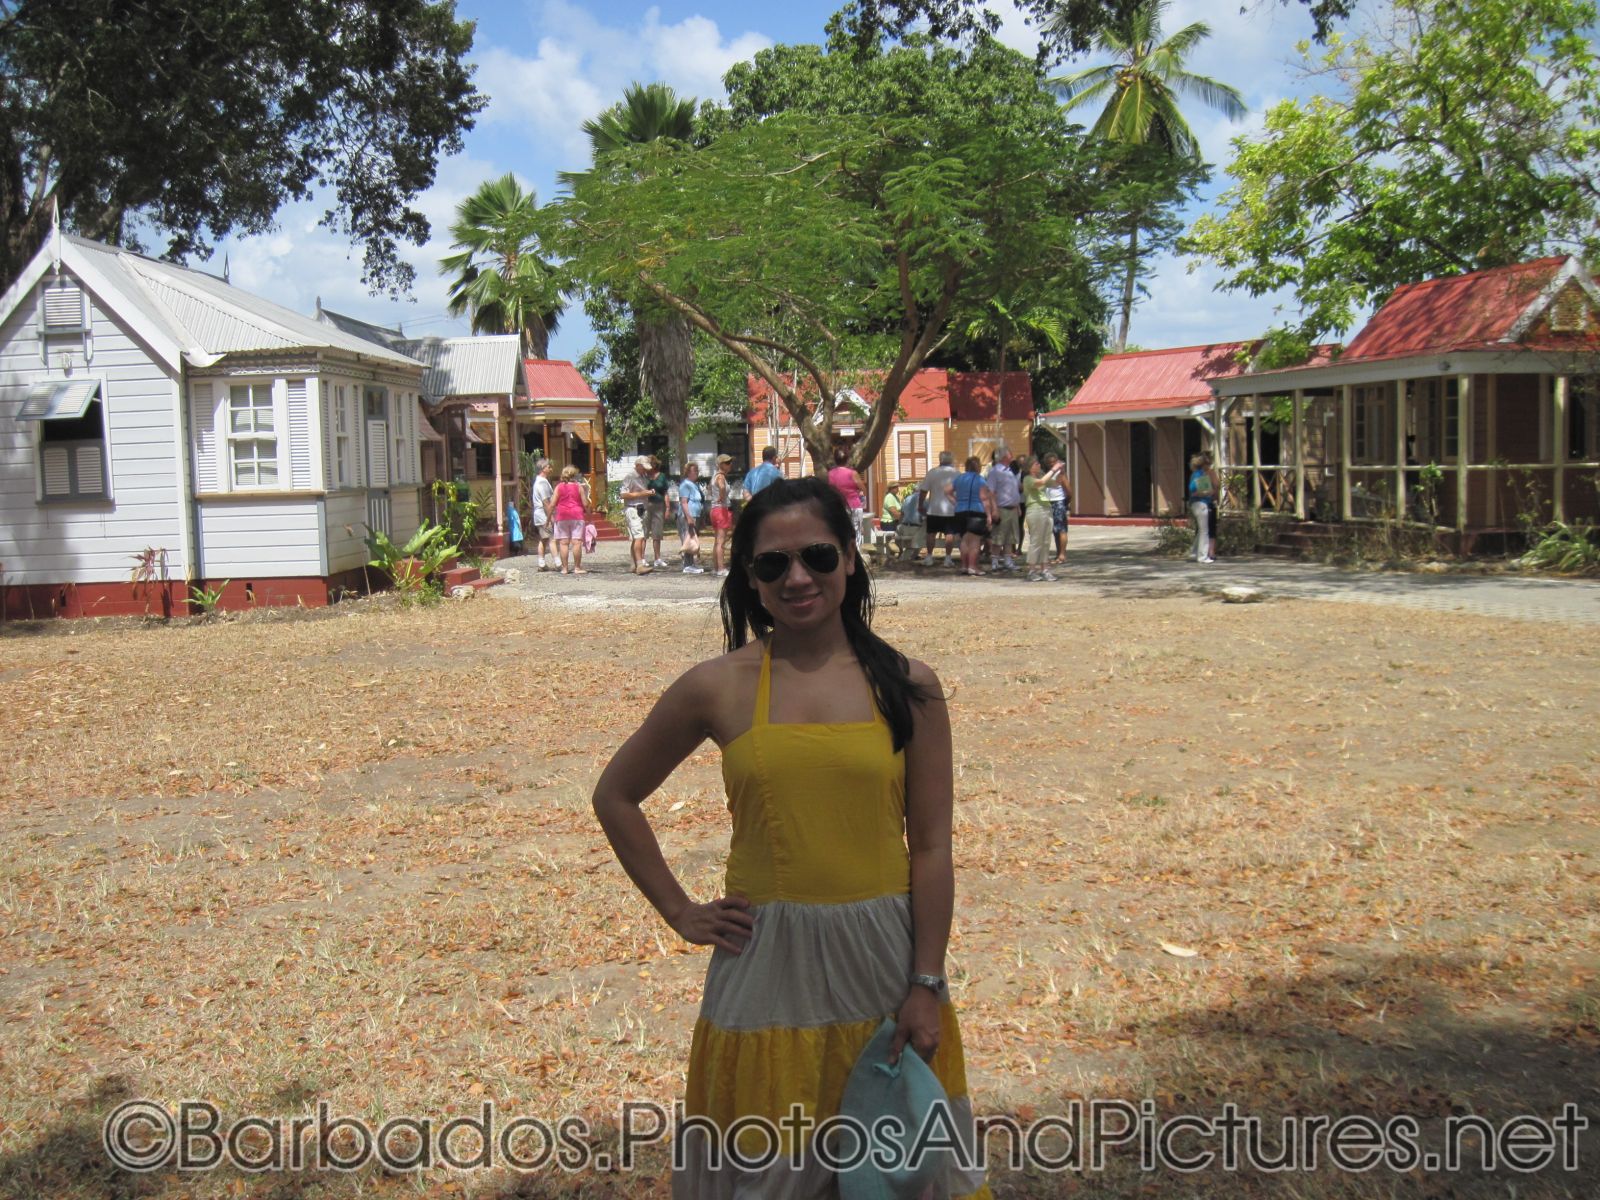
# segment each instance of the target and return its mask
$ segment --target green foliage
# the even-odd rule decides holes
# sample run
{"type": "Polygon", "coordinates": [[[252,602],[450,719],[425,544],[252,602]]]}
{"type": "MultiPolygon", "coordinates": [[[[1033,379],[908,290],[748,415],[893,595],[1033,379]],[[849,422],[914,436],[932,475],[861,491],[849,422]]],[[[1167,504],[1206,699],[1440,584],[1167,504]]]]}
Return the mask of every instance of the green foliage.
{"type": "Polygon", "coordinates": [[[191,585],[189,589],[189,604],[198,611],[199,615],[208,616],[216,611],[227,585],[232,580],[225,580],[213,588],[191,585]]]}
{"type": "Polygon", "coordinates": [[[452,541],[461,546],[468,545],[473,541],[482,511],[478,503],[472,499],[466,484],[437,479],[431,487],[437,506],[443,513],[441,525],[448,530],[452,541]]]}
{"type": "Polygon", "coordinates": [[[1226,274],[1225,286],[1257,295],[1292,287],[1301,309],[1298,333],[1309,342],[1349,329],[1361,308],[1380,302],[1399,284],[1499,265],[1558,250],[1600,251],[1600,197],[1593,185],[1600,139],[1600,73],[1588,34],[1598,15],[1591,0],[1395,0],[1393,26],[1368,39],[1334,40],[1325,56],[1309,67],[1338,84],[1337,94],[1282,102],[1269,110],[1261,136],[1234,139],[1233,186],[1222,196],[1220,211],[1197,221],[1181,248],[1219,264],[1226,274]]]}
{"type": "Polygon", "coordinates": [[[1094,184],[1032,62],[989,41],[961,51],[914,42],[861,60],[812,46],[776,46],[729,70],[727,110],[707,118],[701,149],[661,141],[619,149],[576,182],[563,208],[574,269],[593,286],[626,294],[644,288],[774,387],[800,424],[814,459],[827,458],[834,407],[815,403],[860,380],[862,370],[884,369],[879,400],[855,451],[858,465],[877,455],[902,386],[940,343],[1011,288],[1055,296],[1051,306],[1076,323],[1095,323],[1101,314],[1078,216],[1093,207],[1094,184]]]}
{"type": "Polygon", "coordinates": [[[460,555],[460,548],[445,525],[433,525],[425,517],[419,527],[403,546],[397,546],[385,532],[369,527],[364,540],[371,556],[367,565],[379,568],[389,574],[396,587],[404,594],[418,594],[433,576],[437,575],[445,562],[460,555]]]}
{"type": "Polygon", "coordinates": [[[573,286],[569,276],[542,256],[538,238],[538,204],[534,192],[524,192],[511,173],[485,183],[459,204],[457,220],[449,229],[457,252],[440,260],[441,273],[454,276],[446,306],[452,316],[470,311],[473,333],[520,334],[524,356],[547,358],[549,337],[556,329],[565,306],[564,295],[573,286]]]}
{"type": "Polygon", "coordinates": [[[1592,521],[1566,522],[1556,521],[1538,531],[1531,544],[1519,561],[1526,566],[1569,574],[1600,572],[1600,535],[1592,521]]]}
{"type": "Polygon", "coordinates": [[[265,232],[283,204],[329,188],[328,226],[364,245],[364,282],[398,292],[410,286],[415,270],[398,256],[400,243],[424,244],[429,222],[409,203],[433,183],[438,157],[461,150],[461,137],[485,102],[470,80],[471,22],[457,21],[450,2],[391,0],[380,5],[348,0],[283,5],[273,0],[155,0],[137,5],[105,0],[0,5],[0,212],[5,214],[0,245],[0,289],[9,284],[49,231],[53,203],[59,202],[64,226],[86,236],[138,248],[143,234],[166,242],[157,251],[173,259],[208,251],[211,237],[265,232]]]}

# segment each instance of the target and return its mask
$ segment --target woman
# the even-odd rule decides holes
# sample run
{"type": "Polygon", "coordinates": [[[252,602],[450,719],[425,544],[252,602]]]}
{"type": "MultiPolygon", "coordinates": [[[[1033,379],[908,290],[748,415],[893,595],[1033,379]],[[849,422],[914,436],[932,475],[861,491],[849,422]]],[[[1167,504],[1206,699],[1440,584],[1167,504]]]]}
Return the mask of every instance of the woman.
{"type": "Polygon", "coordinates": [[[976,577],[984,573],[977,567],[979,551],[983,542],[988,536],[990,524],[998,516],[988,484],[981,473],[981,460],[972,455],[965,460],[963,473],[948,486],[954,503],[957,528],[960,534],[960,550],[963,575],[976,577]]]}
{"type": "Polygon", "coordinates": [[[899,493],[899,485],[890,485],[885,492],[880,515],[879,528],[887,537],[893,540],[894,548],[898,550],[898,528],[903,508],[899,493]]]}
{"type": "Polygon", "coordinates": [[[1055,453],[1047,453],[1044,457],[1045,470],[1042,476],[1046,496],[1052,505],[1052,529],[1055,541],[1055,555],[1050,561],[1053,566],[1066,564],[1069,522],[1068,507],[1071,500],[1071,489],[1065,477],[1065,464],[1055,453]]]}
{"type": "MultiPolygon", "coordinates": [[[[776,1122],[799,1102],[817,1122],[837,1114],[846,1075],[884,1017],[896,1021],[891,1061],[907,1046],[929,1060],[949,1096],[961,1139],[970,1147],[972,1127],[958,1027],[942,976],[953,903],[951,835],[953,782],[948,714],[935,673],[903,656],[871,632],[871,583],[857,556],[848,511],[836,490],[809,476],[766,486],[745,508],[733,537],[731,572],[720,597],[727,654],[695,666],[673,683],[603,772],[594,792],[594,809],[624,869],[673,930],[690,943],[714,946],[690,1056],[685,1113],[725,1130],[742,1117],[776,1122]],[[720,745],[733,825],[724,894],[703,902],[687,895],[668,866],[640,805],[708,737],[720,745]]],[[[829,1173],[794,1123],[778,1132],[779,1160],[764,1172],[713,1167],[700,1132],[684,1134],[673,1194],[681,1200],[835,1195],[829,1173]],[[801,1174],[790,1171],[789,1154],[800,1156],[801,1174]]],[[[951,1167],[934,1196],[989,1195],[980,1172],[951,1167]]],[[[764,1147],[760,1134],[734,1143],[748,1155],[764,1147]]]]}
{"type": "Polygon", "coordinates": [[[691,460],[687,464],[683,475],[676,488],[676,508],[681,557],[683,562],[682,573],[691,574],[704,574],[704,568],[697,563],[699,550],[698,525],[704,506],[704,490],[698,482],[699,464],[691,460]]]}
{"type": "Polygon", "coordinates": [[[728,536],[733,527],[733,519],[731,505],[731,489],[726,471],[733,460],[729,454],[718,455],[716,462],[716,471],[710,486],[710,517],[714,535],[713,559],[714,575],[718,577],[728,577],[729,571],[725,565],[725,547],[728,536]]]}
{"type": "Polygon", "coordinates": [[[1188,558],[1199,563],[1206,564],[1215,562],[1216,503],[1220,486],[1209,455],[1201,451],[1190,458],[1191,473],[1187,483],[1190,512],[1195,524],[1195,539],[1193,549],[1188,558]]]}
{"type": "Polygon", "coordinates": [[[1052,504],[1048,497],[1043,480],[1044,472],[1040,460],[1036,457],[1029,460],[1027,473],[1022,481],[1021,494],[1024,506],[1027,549],[1028,581],[1056,581],[1057,577],[1047,568],[1047,557],[1051,548],[1053,516],[1052,504]]]}
{"type": "Polygon", "coordinates": [[[587,504],[587,490],[580,481],[580,472],[575,465],[569,464],[561,469],[559,482],[553,491],[548,503],[562,575],[588,573],[582,566],[584,527],[587,504]]]}
{"type": "Polygon", "coordinates": [[[861,544],[864,509],[864,487],[859,473],[848,465],[849,451],[844,447],[835,447],[832,457],[833,464],[828,473],[828,483],[838,490],[846,505],[854,529],[857,547],[861,544]]]}

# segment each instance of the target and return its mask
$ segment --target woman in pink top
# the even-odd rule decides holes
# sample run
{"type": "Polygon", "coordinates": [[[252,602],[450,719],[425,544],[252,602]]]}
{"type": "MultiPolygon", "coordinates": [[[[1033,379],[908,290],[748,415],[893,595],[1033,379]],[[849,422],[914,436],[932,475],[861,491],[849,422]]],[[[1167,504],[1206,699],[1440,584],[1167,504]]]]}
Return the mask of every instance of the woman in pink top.
{"type": "Polygon", "coordinates": [[[581,566],[587,496],[577,466],[569,464],[562,469],[560,479],[548,502],[562,574],[580,574],[587,573],[581,566]]]}
{"type": "Polygon", "coordinates": [[[863,485],[859,473],[847,465],[848,451],[843,447],[837,447],[833,453],[833,466],[828,473],[828,483],[842,495],[849,512],[858,545],[862,537],[862,523],[864,511],[863,485]]]}

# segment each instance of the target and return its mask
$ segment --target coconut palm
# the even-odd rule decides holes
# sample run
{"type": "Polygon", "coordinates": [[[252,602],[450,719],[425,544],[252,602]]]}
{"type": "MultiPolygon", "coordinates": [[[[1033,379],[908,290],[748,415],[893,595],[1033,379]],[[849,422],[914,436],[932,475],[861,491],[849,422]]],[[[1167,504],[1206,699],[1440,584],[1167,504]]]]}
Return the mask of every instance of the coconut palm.
{"type": "MultiPolygon", "coordinates": [[[[694,364],[691,328],[683,316],[635,302],[633,306],[640,349],[640,386],[650,398],[669,437],[672,453],[680,469],[686,460],[687,431],[694,364]]],[[[623,147],[665,139],[688,142],[694,137],[695,100],[678,97],[670,86],[661,83],[635,84],[625,90],[623,100],[582,126],[590,139],[596,163],[623,147]]]]}
{"type": "Polygon", "coordinates": [[[970,321],[965,330],[966,339],[972,343],[994,342],[997,346],[997,365],[998,381],[994,431],[997,443],[1003,426],[1005,381],[1008,355],[1013,350],[1022,350],[1036,341],[1042,341],[1059,355],[1066,342],[1066,320],[1063,312],[1041,305],[1010,308],[999,297],[991,297],[982,313],[970,321]]]}
{"type": "Polygon", "coordinates": [[[510,172],[499,179],[486,181],[458,206],[457,219],[451,226],[452,246],[460,252],[440,260],[441,273],[454,275],[446,303],[452,316],[469,312],[474,333],[519,333],[525,357],[547,358],[549,340],[565,307],[563,294],[571,285],[560,270],[541,257],[537,234],[538,206],[534,192],[524,192],[510,172]]]}
{"type": "MultiPolygon", "coordinates": [[[[1131,145],[1160,147],[1174,157],[1199,162],[1199,145],[1179,107],[1178,94],[1187,94],[1236,121],[1246,113],[1242,95],[1232,86],[1184,70],[1184,60],[1212,31],[1204,22],[1192,23],[1163,41],[1160,22],[1168,0],[1140,0],[1123,15],[1109,18],[1094,34],[1095,48],[1115,57],[1115,61],[1048,81],[1061,93],[1067,112],[1104,101],[1090,137],[1131,145]]],[[[1117,350],[1125,347],[1138,269],[1139,222],[1135,221],[1130,231],[1117,350]]],[[[1059,24],[1065,16],[1059,13],[1052,21],[1059,24]]]]}

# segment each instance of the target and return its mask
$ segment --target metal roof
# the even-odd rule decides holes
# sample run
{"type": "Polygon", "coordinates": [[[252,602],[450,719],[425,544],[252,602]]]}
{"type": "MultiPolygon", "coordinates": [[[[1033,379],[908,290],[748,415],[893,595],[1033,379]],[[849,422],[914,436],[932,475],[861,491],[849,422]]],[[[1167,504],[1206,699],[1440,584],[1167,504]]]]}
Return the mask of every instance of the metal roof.
{"type": "Polygon", "coordinates": [[[475,396],[506,396],[515,394],[519,380],[521,340],[516,334],[455,337],[426,336],[412,339],[399,331],[319,307],[317,320],[363,340],[404,354],[427,365],[423,388],[431,403],[475,396]]]}
{"type": "Polygon", "coordinates": [[[316,320],[235,287],[206,273],[72,236],[67,239],[86,254],[104,276],[121,285],[126,299],[172,335],[187,351],[213,356],[231,353],[333,348],[404,366],[418,365],[411,357],[316,320]]]}
{"type": "MultiPolygon", "coordinates": [[[[1174,416],[1213,404],[1212,383],[1246,374],[1248,360],[1260,350],[1261,341],[1240,341],[1106,355],[1067,405],[1044,415],[1049,420],[1097,420],[1112,417],[1141,417],[1169,413],[1174,416]]],[[[1331,344],[1316,347],[1310,362],[1325,365],[1337,348],[1331,344]]]]}
{"type": "MultiPolygon", "coordinates": [[[[999,372],[959,372],[936,368],[922,368],[911,376],[898,398],[898,407],[909,421],[945,420],[950,419],[967,421],[994,420],[998,396],[999,372]]],[[[1025,371],[1008,371],[1005,375],[1004,419],[1025,421],[1034,415],[1031,376],[1025,371]]],[[[766,421],[768,404],[776,399],[774,391],[759,375],[747,376],[749,419],[758,424],[766,421]]],[[[870,406],[879,394],[872,381],[882,378],[883,371],[870,371],[850,388],[870,406]]],[[[808,391],[803,381],[802,394],[808,391]]]]}
{"type": "Polygon", "coordinates": [[[531,359],[522,362],[528,397],[531,402],[568,401],[581,401],[598,406],[598,399],[590,386],[570,361],[531,359]]]}

